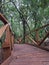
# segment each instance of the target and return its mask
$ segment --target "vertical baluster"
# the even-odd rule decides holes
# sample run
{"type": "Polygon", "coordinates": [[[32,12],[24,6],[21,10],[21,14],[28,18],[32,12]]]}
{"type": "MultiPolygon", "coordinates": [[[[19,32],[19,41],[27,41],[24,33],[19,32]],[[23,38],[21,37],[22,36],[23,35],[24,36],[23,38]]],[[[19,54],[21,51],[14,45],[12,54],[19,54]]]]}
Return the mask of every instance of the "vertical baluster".
{"type": "Polygon", "coordinates": [[[38,45],[39,43],[39,34],[37,30],[36,32],[36,41],[38,45]]]}

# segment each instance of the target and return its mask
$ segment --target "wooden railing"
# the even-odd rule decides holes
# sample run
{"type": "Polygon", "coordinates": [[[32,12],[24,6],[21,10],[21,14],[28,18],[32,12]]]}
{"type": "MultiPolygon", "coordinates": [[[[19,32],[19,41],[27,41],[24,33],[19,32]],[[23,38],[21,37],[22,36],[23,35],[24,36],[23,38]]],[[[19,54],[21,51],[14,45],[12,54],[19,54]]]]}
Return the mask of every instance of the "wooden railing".
{"type": "Polygon", "coordinates": [[[10,26],[8,22],[4,16],[0,13],[0,21],[1,19],[4,24],[5,25],[1,27],[0,30],[0,41],[2,41],[1,46],[2,52],[1,50],[0,56],[2,56],[1,62],[2,61],[3,62],[4,61],[11,55],[11,51],[13,47],[14,43],[14,36],[10,28],[10,26]],[[4,42],[2,39],[3,35],[4,37],[4,42]],[[1,53],[2,53],[2,54],[1,55],[1,53]]]}
{"type": "Polygon", "coordinates": [[[7,24],[3,26],[0,28],[0,39],[3,40],[1,39],[4,33],[5,33],[5,38],[2,44],[2,49],[3,53],[2,51],[3,59],[0,59],[4,61],[5,60],[11,55],[11,50],[13,47],[14,40],[14,36],[11,31],[10,28],[11,27],[7,24]]]}
{"type": "Polygon", "coordinates": [[[40,40],[38,39],[40,39],[39,35],[39,31],[43,29],[44,31],[45,29],[45,28],[49,26],[49,24],[47,24],[35,30],[36,36],[36,41],[39,46],[40,46],[49,35],[49,30],[47,33],[45,30],[46,34],[42,34],[45,36],[40,40]]]}
{"type": "MultiPolygon", "coordinates": [[[[47,33],[45,30],[46,34],[43,34],[44,36],[45,37],[41,36],[44,38],[40,39],[39,35],[39,31],[43,29],[44,31],[45,29],[45,28],[49,26],[49,24],[45,24],[47,25],[44,25],[41,27],[37,29],[29,31],[32,33],[35,33],[35,41],[33,37],[32,39],[29,35],[31,34],[29,33],[28,32],[25,36],[26,40],[27,38],[33,42],[33,44],[35,44],[39,46],[40,46],[49,35],[49,30],[47,33]]],[[[21,37],[18,41],[15,42],[20,43],[21,43],[23,39],[21,37]],[[21,41],[20,42],[20,40],[21,40],[21,41]]]]}
{"type": "Polygon", "coordinates": [[[31,33],[27,33],[26,35],[26,39],[27,38],[30,40],[36,45],[40,46],[45,40],[49,35],[49,31],[46,32],[46,34],[43,34],[44,36],[41,40],[39,36],[39,31],[43,29],[44,31],[45,29],[45,28],[49,26],[49,24],[47,24],[37,29],[31,31],[32,34],[34,31],[35,35],[35,40],[28,35],[31,33]]]}

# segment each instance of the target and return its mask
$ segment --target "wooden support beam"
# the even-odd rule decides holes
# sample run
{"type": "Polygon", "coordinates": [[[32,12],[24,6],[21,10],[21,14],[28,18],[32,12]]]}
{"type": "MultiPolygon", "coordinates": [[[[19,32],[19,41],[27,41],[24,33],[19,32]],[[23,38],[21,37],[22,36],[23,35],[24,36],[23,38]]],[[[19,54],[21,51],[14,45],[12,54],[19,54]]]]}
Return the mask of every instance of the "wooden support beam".
{"type": "Polygon", "coordinates": [[[11,49],[13,49],[14,43],[14,36],[15,35],[11,34],[11,49]]]}
{"type": "Polygon", "coordinates": [[[33,44],[34,44],[38,45],[39,44],[30,37],[28,36],[25,37],[27,38],[33,42],[33,44]]]}
{"type": "Polygon", "coordinates": [[[43,41],[42,39],[40,43],[39,42],[39,47],[49,35],[49,31],[44,38],[43,37],[43,41]]]}
{"type": "Polygon", "coordinates": [[[8,24],[5,25],[0,28],[0,38],[1,38],[5,31],[8,25],[8,24]]]}
{"type": "Polygon", "coordinates": [[[5,24],[9,23],[8,22],[4,16],[2,16],[4,15],[0,13],[0,21],[1,19],[3,23],[5,24]]]}

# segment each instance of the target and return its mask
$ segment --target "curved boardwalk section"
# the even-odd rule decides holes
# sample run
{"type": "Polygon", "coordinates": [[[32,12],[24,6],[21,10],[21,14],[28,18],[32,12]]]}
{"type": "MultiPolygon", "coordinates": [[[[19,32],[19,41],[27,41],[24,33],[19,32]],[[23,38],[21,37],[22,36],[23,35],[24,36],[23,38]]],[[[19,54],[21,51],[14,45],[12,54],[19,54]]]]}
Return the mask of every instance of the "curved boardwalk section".
{"type": "Polygon", "coordinates": [[[15,43],[14,48],[12,52],[12,56],[13,58],[12,61],[8,64],[11,65],[49,65],[49,52],[42,50],[33,46],[32,46],[25,44],[16,44],[15,43]]]}

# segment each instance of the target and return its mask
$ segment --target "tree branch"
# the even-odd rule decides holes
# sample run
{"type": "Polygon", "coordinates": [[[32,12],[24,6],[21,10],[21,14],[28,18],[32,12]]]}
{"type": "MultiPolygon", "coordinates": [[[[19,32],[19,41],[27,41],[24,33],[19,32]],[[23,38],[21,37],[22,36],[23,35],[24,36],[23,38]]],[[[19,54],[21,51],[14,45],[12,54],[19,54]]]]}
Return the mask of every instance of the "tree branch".
{"type": "Polygon", "coordinates": [[[25,18],[24,17],[24,16],[21,11],[19,11],[17,7],[13,1],[12,2],[13,4],[17,10],[19,14],[21,19],[23,20],[21,21],[25,21],[25,23],[28,27],[31,35],[32,35],[31,32],[30,28],[25,18]]]}

